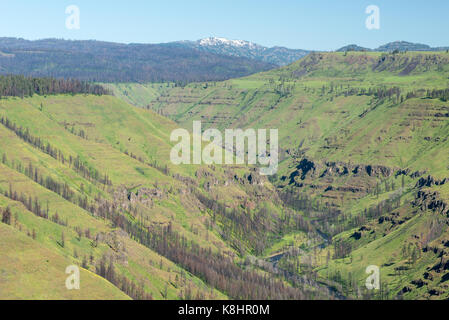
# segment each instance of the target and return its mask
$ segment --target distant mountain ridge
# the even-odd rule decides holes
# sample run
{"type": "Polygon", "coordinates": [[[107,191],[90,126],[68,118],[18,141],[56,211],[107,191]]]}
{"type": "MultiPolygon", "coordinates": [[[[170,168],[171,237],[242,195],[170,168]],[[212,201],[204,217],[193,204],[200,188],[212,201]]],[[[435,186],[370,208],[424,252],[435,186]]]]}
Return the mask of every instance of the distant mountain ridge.
{"type": "Polygon", "coordinates": [[[198,49],[199,50],[212,53],[247,58],[281,66],[287,65],[302,58],[307,55],[311,51],[299,49],[292,49],[277,46],[269,48],[255,43],[243,40],[232,40],[220,37],[211,37],[193,41],[179,41],[166,44],[198,49]]]}
{"type": "Polygon", "coordinates": [[[374,51],[371,49],[359,46],[355,44],[349,44],[335,51],[339,52],[354,51],[374,51]]]}
{"type": "Polygon", "coordinates": [[[361,47],[355,44],[351,44],[343,47],[335,51],[338,52],[351,51],[368,51],[385,52],[389,52],[397,50],[400,51],[444,51],[449,49],[449,47],[431,47],[428,45],[419,43],[415,43],[404,41],[394,41],[378,47],[379,48],[373,49],[361,47]]]}
{"type": "MultiPolygon", "coordinates": [[[[218,81],[242,77],[287,65],[299,60],[313,51],[275,47],[268,48],[252,42],[243,40],[230,40],[225,38],[211,37],[193,41],[183,41],[155,44],[128,44],[89,40],[77,40],[47,39],[32,41],[23,39],[0,37],[0,75],[11,74],[18,74],[39,77],[73,78],[85,81],[108,82],[135,82],[139,83],[158,82],[183,82],[218,81]]],[[[376,51],[380,52],[403,51],[446,51],[449,47],[433,48],[427,45],[402,41],[397,41],[383,45],[376,49],[363,48],[353,43],[336,51],[376,51]]]]}
{"type": "Polygon", "coordinates": [[[276,65],[248,58],[203,51],[193,48],[160,44],[125,44],[90,40],[86,41],[73,41],[57,39],[48,39],[32,41],[14,38],[0,38],[0,74],[21,74],[30,76],[47,77],[76,78],[80,80],[106,82],[159,82],[168,81],[181,82],[204,81],[217,81],[240,77],[275,68],[276,65]]]}

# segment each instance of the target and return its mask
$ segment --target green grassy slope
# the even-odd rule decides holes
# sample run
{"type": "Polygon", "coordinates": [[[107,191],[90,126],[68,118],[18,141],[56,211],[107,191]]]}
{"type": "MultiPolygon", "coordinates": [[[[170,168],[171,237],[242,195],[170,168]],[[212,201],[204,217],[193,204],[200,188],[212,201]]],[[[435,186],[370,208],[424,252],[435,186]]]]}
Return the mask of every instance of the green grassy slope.
{"type": "MultiPolygon", "coordinates": [[[[117,250],[109,241],[117,232],[110,222],[94,216],[79,206],[75,198],[84,197],[93,202],[96,197],[102,197],[111,201],[115,198],[113,191],[115,184],[138,190],[143,187],[180,188],[180,183],[153,167],[131,157],[132,152],[150,162],[155,158],[168,162],[166,157],[161,156],[157,152],[169,152],[167,134],[174,125],[154,114],[150,117],[145,113],[110,97],[58,96],[60,97],[1,100],[2,115],[62,151],[66,157],[65,164],[26,142],[4,126],[0,128],[2,140],[0,149],[5,162],[0,165],[1,176],[0,187],[2,193],[11,190],[37,200],[49,213],[49,219],[44,219],[32,213],[21,203],[2,196],[1,208],[10,207],[17,216],[11,224],[31,237],[34,231],[36,235],[34,241],[44,246],[49,252],[56,252],[66,259],[72,259],[80,266],[85,258],[90,261],[87,267],[93,271],[103,255],[113,256],[117,261],[115,269],[137,283],[143,283],[146,292],[156,299],[176,299],[188,288],[192,295],[200,294],[216,298],[225,296],[218,292],[212,293],[204,283],[153,251],[138,244],[126,235],[119,237],[124,246],[117,250]],[[70,201],[29,178],[22,168],[32,164],[44,180],[48,177],[60,183],[66,183],[74,195],[70,201]],[[73,157],[80,156],[92,168],[107,173],[112,181],[112,186],[106,186],[77,172],[68,162],[69,155],[73,157]],[[90,236],[78,235],[76,229],[89,230],[90,236]],[[78,136],[79,128],[83,128],[86,133],[85,139],[78,136]],[[183,274],[181,283],[175,283],[175,277],[183,274]],[[65,246],[60,245],[62,233],[65,238],[65,246]],[[51,220],[57,213],[60,223],[51,220]],[[105,240],[98,241],[98,235],[104,235],[105,240]],[[68,126],[67,119],[72,121],[68,126]]],[[[200,219],[200,212],[186,211],[177,199],[166,199],[152,204],[151,217],[152,223],[167,223],[179,215],[179,221],[173,221],[173,227],[180,230],[186,237],[195,238],[191,230],[184,230],[181,220],[187,215],[195,216],[188,219],[192,223],[200,219]]],[[[4,279],[10,291],[3,291],[2,299],[15,295],[12,279],[4,279]]],[[[92,298],[108,298],[108,295],[80,295],[75,297],[92,298]]],[[[213,243],[225,245],[217,238],[213,243]]],[[[12,270],[13,265],[5,266],[5,270],[12,270]]],[[[206,243],[199,238],[197,243],[206,243]]],[[[212,232],[209,239],[215,239],[212,232]]]]}
{"type": "MultiPolygon", "coordinates": [[[[146,298],[161,299],[224,299],[238,296],[242,290],[224,287],[231,283],[231,279],[216,281],[217,276],[224,277],[223,266],[217,264],[215,271],[208,273],[200,268],[195,263],[205,266],[219,259],[230,268],[236,268],[244,275],[242,268],[262,276],[263,272],[258,265],[241,265],[247,255],[260,253],[293,227],[293,223],[283,224],[284,214],[299,216],[299,212],[284,208],[270,183],[251,168],[206,166],[175,166],[168,160],[172,144],[169,138],[172,130],[178,127],[175,123],[151,111],[134,107],[112,96],[57,95],[26,98],[10,98],[0,100],[0,193],[0,217],[8,208],[13,214],[7,223],[22,235],[27,235],[32,246],[38,246],[93,273],[98,273],[113,283],[117,291],[136,299],[146,298]],[[264,215],[263,222],[259,213],[264,215]]],[[[14,278],[2,277],[5,288],[0,298],[28,298],[43,293],[30,287],[30,295],[15,296],[14,278]]],[[[102,294],[98,287],[98,296],[83,295],[82,290],[76,297],[92,299],[115,298],[102,294]]],[[[317,285],[307,289],[316,296],[327,295],[326,290],[317,285]]],[[[291,292],[300,292],[288,283],[279,279],[291,292]]],[[[58,285],[59,278],[49,282],[46,288],[58,285]]],[[[5,272],[12,272],[13,265],[4,265],[5,272]]],[[[71,297],[55,292],[55,296],[63,299],[71,297]]]]}
{"type": "Polygon", "coordinates": [[[1,299],[25,299],[29,300],[66,299],[115,299],[125,300],[130,298],[107,281],[93,273],[84,269],[80,269],[80,290],[68,290],[65,285],[68,274],[65,274],[65,269],[72,264],[70,260],[41,245],[24,234],[5,224],[0,224],[0,231],[2,238],[0,246],[2,256],[0,263],[1,280],[0,285],[1,299]]]}
{"type": "Polygon", "coordinates": [[[385,287],[382,293],[364,292],[365,296],[419,298],[442,298],[445,286],[445,264],[448,254],[444,248],[449,200],[447,191],[449,147],[449,102],[431,91],[449,89],[449,54],[441,52],[412,52],[392,54],[369,52],[315,53],[283,68],[238,79],[217,83],[199,83],[171,89],[151,102],[150,108],[168,116],[189,129],[193,120],[201,120],[204,127],[224,128],[278,128],[281,151],[281,161],[279,173],[273,180],[281,192],[289,195],[291,204],[306,211],[310,221],[335,241],[311,250],[303,245],[303,238],[292,235],[280,241],[279,245],[288,251],[293,247],[301,247],[305,250],[294,259],[285,258],[284,265],[297,269],[293,263],[302,264],[301,275],[309,270],[318,270],[323,281],[338,280],[348,295],[361,296],[367,275],[363,272],[368,264],[391,265],[381,267],[381,272],[385,272],[385,287]],[[410,262],[414,249],[408,250],[402,255],[403,246],[414,248],[420,252],[416,261],[410,262]],[[444,257],[439,263],[435,254],[429,254],[434,249],[444,257]],[[292,201],[292,199],[307,199],[308,205],[292,201]],[[345,256],[348,262],[342,264],[339,256],[345,256]]]}
{"type": "Polygon", "coordinates": [[[101,85],[112,91],[114,95],[122,100],[127,102],[133,105],[144,108],[148,106],[150,102],[158,97],[164,93],[164,89],[169,90],[174,84],[162,83],[161,84],[155,83],[142,84],[134,83],[106,83],[101,85]]]}
{"type": "MultiPolygon", "coordinates": [[[[184,87],[171,84],[124,84],[110,85],[117,97],[70,95],[0,99],[0,218],[8,207],[12,214],[6,227],[19,237],[26,235],[30,246],[41,248],[92,273],[97,271],[114,284],[114,291],[135,298],[174,299],[183,298],[233,298],[264,297],[264,291],[281,298],[370,298],[441,299],[447,297],[448,262],[449,170],[448,166],[449,104],[443,90],[449,87],[449,54],[414,52],[394,54],[352,52],[348,53],[315,53],[281,69],[223,82],[193,83],[184,87]],[[202,120],[204,128],[279,128],[281,162],[278,174],[268,179],[258,175],[258,170],[242,166],[221,166],[173,165],[169,160],[171,131],[179,126],[191,129],[193,120],[202,120]],[[380,266],[382,290],[365,290],[366,268],[369,264],[380,266]],[[227,276],[235,272],[242,278],[254,272],[246,283],[227,276]],[[264,282],[262,274],[276,281],[264,282]]],[[[0,281],[8,290],[1,298],[15,297],[14,280],[0,275],[0,281]]],[[[101,294],[102,282],[91,282],[99,296],[86,298],[120,298],[101,294]]],[[[9,275],[14,270],[6,265],[3,270],[9,275]]],[[[50,282],[49,288],[59,284],[50,282]]]]}

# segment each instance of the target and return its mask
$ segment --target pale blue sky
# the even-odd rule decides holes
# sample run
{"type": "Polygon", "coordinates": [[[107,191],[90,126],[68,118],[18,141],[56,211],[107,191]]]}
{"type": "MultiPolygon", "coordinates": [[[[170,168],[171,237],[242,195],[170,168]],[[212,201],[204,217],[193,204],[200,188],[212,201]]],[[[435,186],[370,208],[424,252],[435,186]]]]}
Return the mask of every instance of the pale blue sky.
{"type": "Polygon", "coordinates": [[[424,43],[434,46],[449,46],[449,1],[445,0],[301,0],[225,0],[221,1],[179,0],[164,1],[142,0],[69,0],[1,0],[0,5],[0,36],[11,36],[29,39],[54,38],[77,39],[92,39],[119,42],[159,43],[180,40],[195,40],[206,37],[213,36],[247,40],[268,46],[286,46],[292,48],[323,50],[333,50],[350,43],[373,48],[390,41],[401,40],[424,43]],[[69,30],[65,28],[65,8],[72,4],[80,7],[81,17],[81,30],[69,30]],[[365,26],[366,15],[365,10],[368,5],[377,5],[380,9],[381,30],[368,30],[365,26]]]}

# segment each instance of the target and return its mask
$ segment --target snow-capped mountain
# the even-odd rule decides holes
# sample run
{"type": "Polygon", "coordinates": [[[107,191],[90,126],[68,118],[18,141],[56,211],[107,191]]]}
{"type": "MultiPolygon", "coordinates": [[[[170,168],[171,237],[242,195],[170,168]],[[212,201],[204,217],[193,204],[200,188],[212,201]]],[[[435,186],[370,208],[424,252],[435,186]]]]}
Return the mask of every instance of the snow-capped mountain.
{"type": "Polygon", "coordinates": [[[225,38],[213,37],[208,37],[210,38],[205,38],[197,41],[200,46],[229,46],[240,47],[255,48],[260,47],[260,46],[251,42],[243,40],[230,40],[225,38]]]}
{"type": "Polygon", "coordinates": [[[180,46],[185,46],[198,49],[204,51],[225,55],[243,57],[261,61],[280,66],[289,64],[303,57],[309,53],[309,51],[297,49],[291,49],[283,47],[275,47],[269,48],[244,40],[232,40],[220,37],[210,37],[194,41],[182,41],[171,43],[180,46]]]}

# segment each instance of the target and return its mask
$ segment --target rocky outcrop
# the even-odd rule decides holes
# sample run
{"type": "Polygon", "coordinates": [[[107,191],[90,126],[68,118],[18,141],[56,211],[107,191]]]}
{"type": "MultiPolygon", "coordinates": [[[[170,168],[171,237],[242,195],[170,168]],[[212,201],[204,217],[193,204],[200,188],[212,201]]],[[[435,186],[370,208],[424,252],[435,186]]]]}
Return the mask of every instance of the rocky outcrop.
{"type": "Polygon", "coordinates": [[[442,294],[443,292],[437,289],[432,289],[428,291],[429,295],[432,296],[438,296],[442,294]]]}
{"type": "Polygon", "coordinates": [[[412,291],[412,290],[409,286],[405,286],[400,292],[402,294],[404,294],[412,291]]]}
{"type": "Polygon", "coordinates": [[[179,181],[184,183],[187,186],[198,186],[198,185],[197,181],[189,177],[186,177],[181,175],[177,173],[173,175],[173,178],[179,181]]]}
{"type": "Polygon", "coordinates": [[[305,158],[300,161],[300,162],[296,167],[296,171],[290,174],[290,184],[292,184],[296,183],[295,178],[299,176],[301,180],[305,180],[307,176],[308,177],[314,177],[316,173],[317,169],[317,167],[315,163],[305,158]]]}
{"type": "Polygon", "coordinates": [[[441,180],[436,179],[430,175],[426,178],[420,178],[416,184],[415,188],[430,187],[436,185],[436,186],[443,185],[449,181],[448,177],[441,180]]]}
{"type": "Polygon", "coordinates": [[[398,170],[395,174],[397,178],[398,176],[402,175],[409,176],[413,179],[417,178],[427,173],[425,172],[427,171],[416,171],[412,172],[409,168],[405,169],[402,169],[398,170]]]}
{"type": "Polygon", "coordinates": [[[129,191],[126,187],[122,185],[117,188],[114,193],[114,205],[121,208],[126,209],[130,209],[131,205],[135,205],[139,203],[145,206],[150,207],[155,199],[164,199],[164,192],[156,188],[151,189],[144,187],[140,188],[135,192],[129,191]]]}
{"type": "Polygon", "coordinates": [[[333,177],[339,177],[349,175],[359,176],[366,175],[370,177],[381,178],[386,178],[391,177],[394,173],[396,169],[380,165],[372,165],[354,164],[342,162],[326,162],[322,164],[312,161],[304,157],[296,167],[296,171],[292,172],[290,176],[290,184],[294,184],[296,176],[303,180],[310,178],[314,178],[319,175],[320,178],[333,177]]]}
{"type": "Polygon", "coordinates": [[[411,281],[411,284],[415,285],[418,288],[420,288],[426,285],[427,285],[427,283],[421,279],[419,279],[411,281]]]}
{"type": "Polygon", "coordinates": [[[418,207],[422,210],[429,210],[443,214],[449,215],[449,208],[446,202],[441,199],[438,192],[427,191],[419,190],[416,195],[414,202],[413,200],[413,205],[418,207]]]}
{"type": "Polygon", "coordinates": [[[249,184],[252,185],[258,185],[263,186],[266,181],[266,177],[260,175],[258,170],[252,170],[252,172],[247,175],[246,174],[246,179],[249,184]]]}
{"type": "Polygon", "coordinates": [[[163,193],[162,191],[158,189],[141,188],[135,193],[131,192],[130,195],[129,199],[132,204],[134,204],[138,202],[144,204],[144,205],[148,205],[155,199],[162,199],[163,197],[163,193]]]}
{"type": "Polygon", "coordinates": [[[99,233],[94,240],[98,243],[104,243],[108,245],[111,250],[108,253],[109,258],[113,261],[124,265],[128,265],[128,256],[124,238],[128,238],[128,234],[124,231],[120,229],[118,229],[108,233],[99,233]]]}
{"type": "Polygon", "coordinates": [[[385,178],[390,177],[392,176],[394,171],[392,168],[384,166],[378,165],[366,165],[364,169],[369,176],[372,177],[381,177],[385,178]]]}

